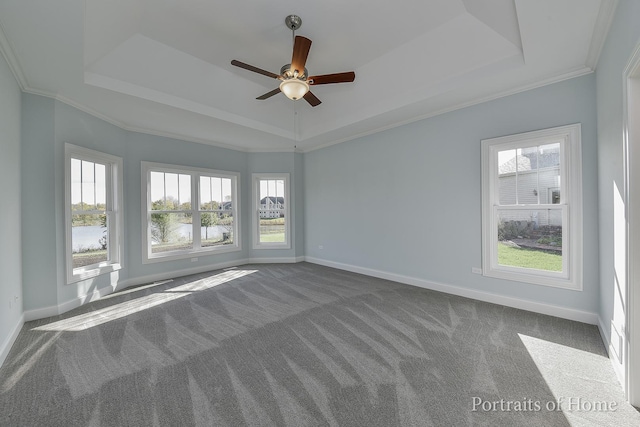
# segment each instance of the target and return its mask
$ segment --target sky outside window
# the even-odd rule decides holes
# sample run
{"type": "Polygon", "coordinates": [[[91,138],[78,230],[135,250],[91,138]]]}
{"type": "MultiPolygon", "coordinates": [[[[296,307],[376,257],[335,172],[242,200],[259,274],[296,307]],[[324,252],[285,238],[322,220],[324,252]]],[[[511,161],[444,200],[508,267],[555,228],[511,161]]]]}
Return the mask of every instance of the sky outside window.
{"type": "Polygon", "coordinates": [[[86,204],[88,208],[96,209],[98,205],[104,207],[106,203],[106,165],[72,158],[71,161],[71,194],[72,204],[78,204],[82,202],[86,204]]]}

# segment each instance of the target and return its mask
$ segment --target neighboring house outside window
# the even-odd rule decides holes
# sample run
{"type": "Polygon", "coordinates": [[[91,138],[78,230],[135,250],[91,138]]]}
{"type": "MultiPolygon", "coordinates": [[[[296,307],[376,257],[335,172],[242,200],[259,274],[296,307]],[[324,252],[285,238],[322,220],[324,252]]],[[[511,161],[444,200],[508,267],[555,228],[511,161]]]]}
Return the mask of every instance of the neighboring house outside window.
{"type": "Polygon", "coordinates": [[[545,285],[581,290],[582,252],[581,136],[580,124],[486,140],[482,141],[483,255],[483,275],[545,285]]]}
{"type": "MultiPolygon", "coordinates": [[[[277,218],[284,217],[284,197],[267,196],[260,199],[260,218],[277,218]]],[[[273,183],[274,189],[275,187],[275,183],[273,183]]]]}
{"type": "Polygon", "coordinates": [[[253,249],[266,249],[273,248],[286,249],[290,248],[290,224],[289,207],[290,203],[289,192],[289,174],[253,174],[253,190],[252,194],[253,204],[252,214],[253,234],[253,249]]]}
{"type": "Polygon", "coordinates": [[[67,283],[72,283],[117,270],[121,268],[122,222],[122,159],[114,156],[70,144],[65,144],[65,192],[66,206],[65,211],[67,283]]]}
{"type": "Polygon", "coordinates": [[[142,162],[143,226],[143,263],[191,257],[198,254],[205,255],[240,250],[240,240],[238,234],[238,189],[239,173],[229,172],[146,162],[142,162]]]}

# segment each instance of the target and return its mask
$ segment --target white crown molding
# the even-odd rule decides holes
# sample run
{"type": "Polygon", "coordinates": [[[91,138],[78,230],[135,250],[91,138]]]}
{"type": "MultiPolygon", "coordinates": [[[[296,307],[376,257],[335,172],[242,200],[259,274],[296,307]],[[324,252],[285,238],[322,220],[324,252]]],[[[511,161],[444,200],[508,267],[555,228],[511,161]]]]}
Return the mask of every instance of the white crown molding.
{"type": "Polygon", "coordinates": [[[211,140],[204,139],[178,134],[170,133],[172,132],[153,130],[153,129],[134,126],[126,125],[121,126],[121,128],[127,131],[151,135],[161,137],[180,140],[182,141],[198,143],[236,151],[244,152],[248,151],[244,148],[230,145],[211,140]]]}
{"type": "Polygon", "coordinates": [[[61,95],[38,89],[30,87],[26,87],[21,90],[26,93],[40,96],[50,98],[63,103],[113,125],[122,129],[125,129],[125,124],[99,112],[76,101],[61,95]]]}
{"type": "Polygon", "coordinates": [[[9,66],[18,84],[23,91],[28,87],[28,83],[25,75],[17,57],[14,53],[14,51],[10,42],[7,38],[0,21],[0,52],[5,59],[9,66]]]}
{"type": "Polygon", "coordinates": [[[91,108],[85,105],[75,101],[62,95],[55,95],[53,98],[58,101],[84,112],[122,129],[126,129],[126,124],[114,119],[91,108]]]}
{"type": "Polygon", "coordinates": [[[61,95],[40,90],[30,86],[18,59],[0,23],[0,51],[7,62],[18,84],[23,92],[39,95],[55,99],[125,130],[140,133],[198,143],[236,151],[256,153],[265,152],[309,152],[370,135],[449,112],[543,86],[583,75],[594,71],[616,11],[618,0],[601,0],[599,12],[596,20],[587,58],[584,68],[510,90],[458,104],[434,112],[428,113],[342,138],[329,141],[307,148],[297,148],[296,145],[305,141],[292,142],[293,147],[276,148],[240,147],[210,139],[193,137],[185,135],[130,125],[110,117],[74,100],[61,95]]]}
{"type": "Polygon", "coordinates": [[[292,139],[292,133],[277,126],[270,125],[260,121],[195,101],[180,96],[172,95],[168,93],[98,74],[85,71],[84,76],[84,83],[89,85],[141,99],[163,105],[166,105],[186,112],[193,113],[255,130],[284,138],[292,139]]]}
{"type": "Polygon", "coordinates": [[[211,140],[192,137],[180,134],[129,125],[90,108],[76,101],[66,97],[37,89],[26,87],[22,88],[23,92],[54,99],[113,125],[123,130],[133,132],[197,143],[241,152],[299,152],[295,147],[287,148],[262,149],[249,147],[249,148],[235,146],[211,140]]]}
{"type": "Polygon", "coordinates": [[[600,8],[595,25],[585,65],[595,71],[601,53],[614,17],[616,9],[618,4],[618,0],[601,0],[600,8]]]}
{"type": "Polygon", "coordinates": [[[309,148],[302,148],[297,146],[301,141],[290,148],[277,148],[269,149],[253,147],[238,147],[212,140],[197,138],[179,134],[128,125],[96,111],[66,97],[27,87],[22,90],[29,93],[52,98],[114,125],[124,130],[185,141],[198,143],[236,151],[253,153],[274,152],[288,153],[292,152],[303,153],[309,152],[377,133],[450,112],[538,88],[592,73],[594,69],[583,67],[576,70],[502,92],[445,108],[437,111],[415,117],[388,125],[376,128],[347,137],[335,140],[309,148]]]}
{"type": "MultiPolygon", "coordinates": [[[[306,153],[370,135],[457,110],[548,85],[591,73],[594,69],[590,67],[585,67],[529,84],[524,85],[486,97],[482,97],[439,110],[349,136],[308,148],[298,147],[303,141],[299,141],[289,148],[275,148],[241,147],[223,143],[214,140],[192,137],[185,135],[129,125],[97,111],[67,97],[33,88],[28,85],[18,61],[0,26],[0,49],[8,63],[21,88],[25,92],[54,99],[107,122],[124,130],[139,133],[203,144],[236,151],[252,153],[272,152],[290,153],[288,152],[306,153]]],[[[601,50],[617,4],[617,0],[604,0],[597,24],[598,33],[602,32],[598,39],[603,38],[596,50],[596,60],[601,50]],[[607,19],[601,18],[606,15],[607,19]]],[[[595,34],[592,43],[592,51],[594,47],[595,34]]]]}
{"type": "Polygon", "coordinates": [[[485,97],[481,97],[470,101],[458,104],[433,112],[421,115],[399,122],[376,128],[347,137],[329,142],[316,146],[308,148],[298,148],[298,151],[303,153],[310,152],[345,142],[374,134],[405,125],[437,116],[447,113],[498,99],[524,92],[567,80],[579,77],[593,73],[593,69],[587,67],[583,67],[572,71],[535,82],[524,85],[485,97]]]}
{"type": "Polygon", "coordinates": [[[292,153],[301,152],[295,145],[294,146],[287,148],[246,148],[244,151],[251,153],[292,153]]]}
{"type": "Polygon", "coordinates": [[[170,132],[153,130],[154,129],[132,126],[123,124],[123,125],[118,126],[124,130],[139,133],[191,142],[242,152],[255,153],[269,152],[282,153],[294,152],[296,151],[295,147],[287,148],[264,148],[240,147],[211,140],[200,138],[192,137],[180,134],[175,134],[170,132]]]}

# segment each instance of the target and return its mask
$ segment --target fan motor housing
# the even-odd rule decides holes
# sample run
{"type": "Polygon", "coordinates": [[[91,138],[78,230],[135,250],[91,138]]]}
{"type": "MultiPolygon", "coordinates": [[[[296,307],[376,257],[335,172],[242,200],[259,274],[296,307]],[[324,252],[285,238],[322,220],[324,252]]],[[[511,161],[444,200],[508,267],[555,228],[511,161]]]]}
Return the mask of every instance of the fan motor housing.
{"type": "Polygon", "coordinates": [[[302,24],[302,20],[299,16],[292,14],[293,15],[288,15],[285,19],[285,23],[288,28],[294,31],[300,28],[302,24]]]}
{"type": "Polygon", "coordinates": [[[286,79],[293,78],[297,78],[301,80],[306,80],[309,74],[307,69],[305,66],[304,72],[303,74],[299,74],[296,76],[294,76],[291,70],[291,64],[287,64],[283,66],[282,65],[280,72],[281,75],[286,79]]]}

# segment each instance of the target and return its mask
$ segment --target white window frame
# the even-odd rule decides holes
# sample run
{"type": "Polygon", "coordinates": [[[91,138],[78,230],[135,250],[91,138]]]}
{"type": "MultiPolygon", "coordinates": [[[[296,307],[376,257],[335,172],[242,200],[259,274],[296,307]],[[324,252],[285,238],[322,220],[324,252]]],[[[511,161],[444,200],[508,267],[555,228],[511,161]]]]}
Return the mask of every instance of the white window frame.
{"type": "Polygon", "coordinates": [[[239,191],[240,185],[240,173],[193,167],[158,163],[142,161],[141,165],[142,225],[142,262],[145,264],[203,256],[240,251],[241,250],[240,203],[239,191]],[[232,209],[234,221],[233,230],[233,244],[205,247],[200,247],[201,241],[201,236],[199,232],[193,232],[193,249],[170,251],[155,254],[151,252],[151,209],[150,175],[152,171],[159,172],[183,174],[191,176],[191,211],[193,224],[200,224],[200,176],[210,176],[231,179],[232,209]]]}
{"type": "Polygon", "coordinates": [[[291,226],[290,207],[291,203],[290,194],[290,173],[254,173],[252,176],[252,222],[253,244],[253,249],[291,249],[291,226]],[[260,180],[284,180],[284,193],[285,205],[283,210],[285,215],[285,242],[260,242],[259,236],[260,206],[260,180]]]}
{"type": "Polygon", "coordinates": [[[581,124],[564,126],[485,140],[481,141],[482,153],[482,238],[483,276],[582,291],[583,251],[582,183],[581,124]],[[563,269],[561,273],[517,267],[502,266],[497,264],[498,227],[497,210],[528,208],[532,210],[547,209],[562,209],[563,224],[562,239],[563,269]],[[560,204],[518,205],[499,205],[498,151],[537,145],[560,140],[560,204]]]}
{"type": "Polygon", "coordinates": [[[122,158],[67,143],[65,147],[65,223],[66,245],[66,268],[67,284],[73,283],[122,269],[123,216],[123,163],[122,158]],[[107,261],[73,269],[72,240],[72,231],[71,162],[72,158],[106,165],[106,200],[108,220],[107,236],[109,256],[107,261]]]}

